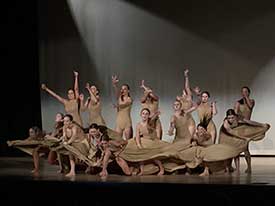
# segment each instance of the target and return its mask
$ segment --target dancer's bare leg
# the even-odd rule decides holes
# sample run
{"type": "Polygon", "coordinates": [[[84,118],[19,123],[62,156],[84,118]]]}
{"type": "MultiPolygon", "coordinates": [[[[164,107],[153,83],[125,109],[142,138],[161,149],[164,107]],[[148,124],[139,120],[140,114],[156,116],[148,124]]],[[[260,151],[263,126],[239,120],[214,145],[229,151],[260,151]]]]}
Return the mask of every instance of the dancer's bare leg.
{"type": "Polygon", "coordinates": [[[65,175],[67,176],[65,177],[70,177],[75,176],[75,160],[73,156],[71,155],[69,155],[70,161],[70,166],[71,168],[69,173],[65,175]]]}
{"type": "Polygon", "coordinates": [[[236,168],[236,174],[239,175],[240,175],[240,156],[238,156],[234,158],[234,160],[236,168]]]}
{"type": "Polygon", "coordinates": [[[208,166],[205,165],[204,172],[199,175],[200,176],[209,176],[209,170],[208,166]]]}
{"type": "Polygon", "coordinates": [[[34,169],[30,172],[34,173],[38,173],[39,171],[39,154],[38,150],[40,149],[37,148],[35,149],[34,150],[32,155],[33,157],[34,169]]]}
{"type": "Polygon", "coordinates": [[[246,162],[247,162],[247,170],[246,168],[245,173],[251,174],[252,171],[251,166],[251,156],[249,151],[248,148],[247,149],[244,153],[246,162]]]}
{"type": "Polygon", "coordinates": [[[108,175],[107,168],[109,160],[111,155],[111,151],[108,149],[106,149],[103,159],[102,168],[102,170],[99,175],[102,177],[107,177],[108,175]]]}
{"type": "Polygon", "coordinates": [[[121,168],[125,174],[130,176],[131,174],[132,176],[133,167],[129,167],[127,162],[123,159],[120,157],[116,157],[116,161],[117,163],[121,168]]]}
{"type": "Polygon", "coordinates": [[[160,121],[157,121],[156,126],[156,133],[157,137],[161,140],[162,138],[162,127],[160,121]]]}
{"type": "Polygon", "coordinates": [[[164,174],[164,168],[160,160],[154,160],[154,162],[158,165],[159,169],[159,173],[156,175],[160,176],[164,174]]]}
{"type": "Polygon", "coordinates": [[[137,174],[138,176],[142,176],[144,172],[144,164],[145,163],[141,162],[139,164],[139,170],[140,170],[137,174]]]}
{"type": "Polygon", "coordinates": [[[124,136],[126,140],[128,140],[132,138],[133,136],[133,131],[132,127],[128,127],[130,128],[126,128],[124,131],[124,136]]]}

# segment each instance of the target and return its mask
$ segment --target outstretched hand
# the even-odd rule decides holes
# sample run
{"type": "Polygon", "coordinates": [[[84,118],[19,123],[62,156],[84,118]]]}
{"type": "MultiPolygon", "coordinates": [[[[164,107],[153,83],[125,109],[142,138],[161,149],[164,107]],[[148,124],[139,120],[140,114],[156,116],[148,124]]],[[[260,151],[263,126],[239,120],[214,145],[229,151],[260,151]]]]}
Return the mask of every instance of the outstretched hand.
{"type": "Polygon", "coordinates": [[[146,81],[142,80],[141,83],[140,88],[145,89],[145,87],[144,82],[146,81]]]}
{"type": "Polygon", "coordinates": [[[47,89],[46,84],[41,84],[41,88],[44,90],[46,90],[47,89]]]}
{"type": "Polygon", "coordinates": [[[188,68],[187,70],[186,68],[184,71],[184,76],[187,77],[189,72],[188,68]]]}
{"type": "Polygon", "coordinates": [[[113,75],[112,77],[112,81],[113,85],[116,85],[119,81],[116,75],[113,75]]]}
{"type": "Polygon", "coordinates": [[[77,77],[78,76],[78,72],[77,71],[73,71],[75,77],[76,76],[77,77]]]}

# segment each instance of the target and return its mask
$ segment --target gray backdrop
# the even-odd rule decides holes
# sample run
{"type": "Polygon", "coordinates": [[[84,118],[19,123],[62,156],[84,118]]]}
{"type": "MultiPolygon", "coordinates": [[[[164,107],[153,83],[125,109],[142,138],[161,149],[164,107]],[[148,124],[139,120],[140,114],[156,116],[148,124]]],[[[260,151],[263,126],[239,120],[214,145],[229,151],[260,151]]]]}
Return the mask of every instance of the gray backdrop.
{"type": "MultiPolygon", "coordinates": [[[[103,106],[103,115],[109,127],[114,129],[116,112],[110,104],[115,101],[112,93],[111,74],[117,74],[121,83],[129,83],[131,90],[131,94],[134,100],[132,111],[132,118],[134,126],[139,120],[140,105],[139,101],[142,91],[139,86],[142,79],[151,87],[160,98],[161,119],[165,134],[168,130],[170,117],[173,111],[172,104],[176,95],[180,95],[183,85],[183,70],[188,67],[190,71],[190,82],[192,87],[197,85],[211,93],[211,100],[217,100],[218,114],[213,118],[219,130],[227,109],[233,107],[235,101],[240,98],[240,88],[245,85],[249,86],[252,90],[251,97],[257,100],[252,119],[258,121],[273,124],[275,119],[274,110],[275,100],[274,96],[275,84],[273,80],[275,73],[274,47],[275,43],[275,10],[273,5],[269,4],[258,5],[251,3],[235,4],[231,2],[226,5],[218,2],[200,4],[187,2],[181,3],[170,1],[150,1],[146,4],[133,3],[117,0],[69,0],[54,6],[54,3],[40,3],[40,81],[46,83],[49,87],[65,98],[68,87],[73,87],[73,70],[76,69],[79,73],[81,92],[88,96],[84,88],[87,81],[96,85],[100,89],[103,106]]],[[[41,93],[43,130],[51,130],[56,111],[64,111],[63,106],[57,101],[44,92],[41,93]]],[[[275,154],[274,136],[275,131],[272,126],[264,140],[250,145],[251,154],[275,154]]],[[[88,121],[87,114],[82,113],[86,127],[88,121]]],[[[163,138],[168,141],[173,141],[167,135],[163,138]]],[[[197,115],[194,111],[193,116],[197,121],[197,115]]]]}

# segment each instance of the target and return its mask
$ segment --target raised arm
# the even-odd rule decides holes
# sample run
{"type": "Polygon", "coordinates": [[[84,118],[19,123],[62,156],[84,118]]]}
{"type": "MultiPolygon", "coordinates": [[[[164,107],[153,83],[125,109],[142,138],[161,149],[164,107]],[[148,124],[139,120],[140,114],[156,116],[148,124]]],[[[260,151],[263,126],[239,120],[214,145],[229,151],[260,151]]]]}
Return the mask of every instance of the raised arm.
{"type": "Polygon", "coordinates": [[[85,111],[87,107],[85,106],[84,101],[84,94],[80,94],[79,96],[80,104],[80,109],[81,111],[85,111]]]}
{"type": "Polygon", "coordinates": [[[197,109],[199,105],[199,104],[196,103],[192,101],[192,105],[189,109],[185,110],[183,110],[185,114],[190,113],[191,113],[197,109]]]}
{"type": "Polygon", "coordinates": [[[77,71],[74,71],[74,86],[75,98],[78,99],[79,97],[79,90],[78,75],[79,75],[77,71]]]}
{"type": "Polygon", "coordinates": [[[154,94],[152,90],[148,87],[147,88],[144,84],[144,80],[142,80],[141,85],[140,87],[144,89],[144,95],[141,100],[141,101],[143,104],[146,100],[147,96],[150,96],[154,101],[158,101],[159,99],[159,97],[154,94]]]}
{"type": "Polygon", "coordinates": [[[117,84],[118,84],[119,81],[116,75],[112,76],[112,82],[114,89],[117,100],[120,96],[120,92],[117,84]]]}
{"type": "Polygon", "coordinates": [[[66,100],[58,95],[47,87],[46,84],[42,84],[41,87],[41,88],[57,99],[59,101],[64,104],[66,100]]]}
{"type": "Polygon", "coordinates": [[[194,94],[195,93],[197,97],[197,104],[199,105],[201,102],[201,90],[197,85],[193,90],[194,94]]]}
{"type": "Polygon", "coordinates": [[[211,103],[211,109],[212,115],[216,115],[217,113],[216,101],[215,101],[211,103]]]}
{"type": "Polygon", "coordinates": [[[86,87],[85,87],[88,91],[90,95],[90,99],[93,103],[97,104],[99,101],[99,97],[95,95],[92,91],[89,83],[86,83],[86,87]]]}
{"type": "Polygon", "coordinates": [[[192,96],[192,92],[190,88],[189,77],[188,75],[189,71],[187,68],[184,72],[185,82],[184,89],[186,92],[188,96],[192,96]]]}

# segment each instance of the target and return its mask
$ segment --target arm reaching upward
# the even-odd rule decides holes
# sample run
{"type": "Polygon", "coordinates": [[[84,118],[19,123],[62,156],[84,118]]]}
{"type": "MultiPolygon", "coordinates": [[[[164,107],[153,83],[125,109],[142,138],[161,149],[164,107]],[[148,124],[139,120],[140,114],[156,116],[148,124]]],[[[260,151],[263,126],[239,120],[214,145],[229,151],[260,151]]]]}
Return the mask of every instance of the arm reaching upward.
{"type": "Polygon", "coordinates": [[[75,98],[78,99],[79,97],[79,91],[78,76],[78,72],[76,71],[74,71],[74,75],[75,81],[74,79],[74,84],[75,98]]]}
{"type": "Polygon", "coordinates": [[[47,87],[44,83],[43,85],[42,83],[41,88],[47,92],[54,97],[63,104],[65,104],[65,102],[66,100],[58,95],[47,87]]]}
{"type": "Polygon", "coordinates": [[[117,85],[119,81],[116,75],[115,75],[113,76],[112,77],[112,82],[115,92],[115,93],[117,100],[120,96],[120,92],[118,88],[118,85],[117,85]]]}

